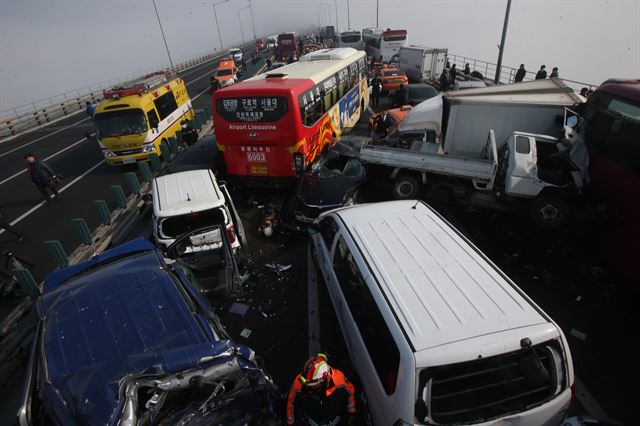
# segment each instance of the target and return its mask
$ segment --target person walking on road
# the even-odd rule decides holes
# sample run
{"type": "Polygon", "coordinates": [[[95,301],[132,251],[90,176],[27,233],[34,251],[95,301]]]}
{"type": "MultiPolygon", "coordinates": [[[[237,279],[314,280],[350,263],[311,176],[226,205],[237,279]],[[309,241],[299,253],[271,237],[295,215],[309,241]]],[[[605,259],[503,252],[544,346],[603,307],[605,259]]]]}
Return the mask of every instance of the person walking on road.
{"type": "Polygon", "coordinates": [[[525,76],[526,76],[526,72],[525,65],[523,64],[521,64],[515,75],[514,83],[521,82],[522,82],[525,76]]]}
{"type": "Polygon", "coordinates": [[[307,361],[301,374],[297,375],[288,394],[286,410],[287,425],[353,425],[353,418],[356,411],[354,395],[355,391],[354,387],[343,373],[339,370],[328,365],[328,357],[324,354],[318,354],[307,361]]]}
{"type": "Polygon", "coordinates": [[[27,170],[33,183],[41,194],[45,197],[45,201],[49,201],[58,197],[59,193],[57,187],[60,179],[45,162],[36,158],[34,154],[28,153],[25,157],[27,164],[27,170]]]}
{"type": "Polygon", "coordinates": [[[94,117],[95,111],[96,108],[94,104],[88,101],[86,103],[86,108],[85,110],[88,115],[92,118],[94,117]]]}
{"type": "Polygon", "coordinates": [[[550,73],[550,78],[559,78],[559,72],[558,67],[554,67],[552,70],[551,75],[550,73]]]}
{"type": "Polygon", "coordinates": [[[372,82],[372,103],[373,107],[378,107],[381,91],[381,84],[380,79],[376,76],[374,78],[372,82]]]}
{"type": "Polygon", "coordinates": [[[535,78],[536,80],[545,79],[547,78],[547,74],[546,67],[545,65],[541,65],[540,69],[537,73],[535,78]]]}
{"type": "Polygon", "coordinates": [[[15,229],[7,220],[5,212],[1,209],[0,210],[0,229],[3,229],[8,232],[14,235],[18,240],[20,242],[24,239],[24,235],[15,229]]]}

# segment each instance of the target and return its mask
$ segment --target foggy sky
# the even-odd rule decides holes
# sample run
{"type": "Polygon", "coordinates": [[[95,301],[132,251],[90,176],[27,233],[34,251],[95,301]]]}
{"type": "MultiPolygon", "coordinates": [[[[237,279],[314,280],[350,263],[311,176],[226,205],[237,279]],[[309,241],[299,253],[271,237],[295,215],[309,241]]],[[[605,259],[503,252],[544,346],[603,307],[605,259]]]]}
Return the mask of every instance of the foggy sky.
{"type": "MultiPolygon", "coordinates": [[[[151,0],[42,0],[38,1],[0,0],[0,110],[88,86],[130,73],[165,64],[168,60],[151,0]]],[[[513,66],[523,63],[533,72],[542,64],[559,67],[561,77],[598,84],[609,77],[640,77],[640,0],[553,0],[513,0],[503,64],[513,66]]],[[[380,27],[403,28],[409,30],[409,43],[448,48],[451,53],[495,62],[507,0],[380,0],[380,27]]],[[[156,0],[171,54],[175,62],[197,54],[208,52],[219,46],[211,0],[156,0]]],[[[323,23],[335,25],[335,0],[252,0],[256,31],[261,36],[323,23]]],[[[247,0],[232,0],[216,7],[224,46],[241,43],[237,10],[248,5],[247,0]]],[[[350,0],[350,22],[353,29],[375,26],[376,14],[375,0],[350,0]]],[[[338,28],[344,31],[347,26],[347,0],[338,0],[338,28]]],[[[252,34],[249,9],[241,10],[244,33],[248,40],[252,34]]]]}

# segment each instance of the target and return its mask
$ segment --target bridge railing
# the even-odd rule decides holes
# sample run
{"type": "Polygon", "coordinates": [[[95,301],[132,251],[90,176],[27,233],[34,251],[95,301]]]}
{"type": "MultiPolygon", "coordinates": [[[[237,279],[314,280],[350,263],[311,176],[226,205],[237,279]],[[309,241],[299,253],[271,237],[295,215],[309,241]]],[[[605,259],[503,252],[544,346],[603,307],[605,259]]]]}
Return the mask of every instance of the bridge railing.
{"type": "MultiPolygon", "coordinates": [[[[150,68],[86,87],[43,99],[27,104],[0,111],[0,142],[7,141],[36,128],[52,123],[63,118],[83,112],[86,107],[86,102],[96,103],[102,99],[103,91],[118,84],[159,70],[166,69],[178,73],[197,65],[222,57],[227,54],[228,49],[224,49],[205,54],[192,57],[171,67],[162,66],[150,68]]],[[[244,49],[255,44],[253,40],[236,47],[244,49]]]]}
{"type": "MultiPolygon", "coordinates": [[[[485,80],[494,81],[497,67],[497,64],[464,56],[449,54],[447,58],[450,62],[452,66],[455,63],[460,75],[468,62],[472,72],[477,71],[482,74],[485,80]]],[[[507,84],[514,83],[517,68],[502,65],[501,68],[499,82],[501,84],[507,84]]],[[[578,91],[584,87],[594,91],[597,88],[598,84],[583,82],[562,78],[560,79],[573,89],[578,91]]],[[[529,81],[534,80],[537,72],[527,71],[523,81],[529,81]]]]}

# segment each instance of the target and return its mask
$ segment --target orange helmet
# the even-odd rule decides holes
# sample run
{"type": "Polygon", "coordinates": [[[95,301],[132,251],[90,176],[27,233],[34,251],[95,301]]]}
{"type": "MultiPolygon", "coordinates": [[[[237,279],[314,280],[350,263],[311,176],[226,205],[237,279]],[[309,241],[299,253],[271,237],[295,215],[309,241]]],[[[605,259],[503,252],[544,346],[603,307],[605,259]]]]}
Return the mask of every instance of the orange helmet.
{"type": "Polygon", "coordinates": [[[328,363],[328,359],[327,355],[321,353],[308,359],[299,378],[299,379],[303,386],[311,388],[314,388],[326,382],[331,375],[331,369],[328,363]]]}

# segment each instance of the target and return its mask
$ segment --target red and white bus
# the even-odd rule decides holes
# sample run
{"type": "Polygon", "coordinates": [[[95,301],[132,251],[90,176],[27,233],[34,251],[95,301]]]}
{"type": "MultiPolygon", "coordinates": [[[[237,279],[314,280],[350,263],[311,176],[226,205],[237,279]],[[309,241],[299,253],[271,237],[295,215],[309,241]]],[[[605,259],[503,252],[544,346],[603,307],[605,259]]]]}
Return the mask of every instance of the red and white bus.
{"type": "Polygon", "coordinates": [[[335,137],[355,126],[369,101],[369,95],[366,74],[366,56],[364,52],[349,48],[319,50],[302,56],[299,61],[215,92],[213,97],[215,133],[219,149],[223,152],[229,178],[241,177],[260,182],[293,178],[302,171],[322,152],[334,142],[335,137]]]}
{"type": "Polygon", "coordinates": [[[388,29],[386,30],[374,28],[367,28],[362,31],[362,36],[366,51],[369,56],[380,62],[389,62],[395,54],[399,51],[400,47],[408,45],[407,30],[394,30],[388,29]]]}

